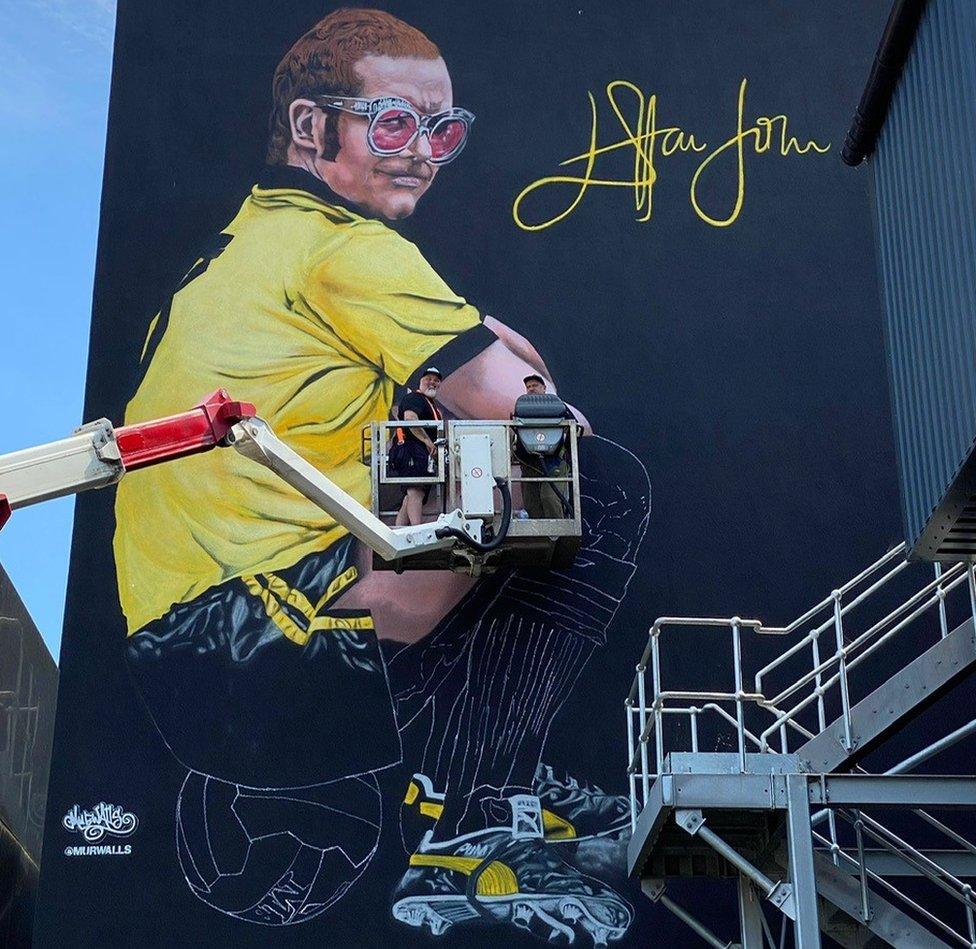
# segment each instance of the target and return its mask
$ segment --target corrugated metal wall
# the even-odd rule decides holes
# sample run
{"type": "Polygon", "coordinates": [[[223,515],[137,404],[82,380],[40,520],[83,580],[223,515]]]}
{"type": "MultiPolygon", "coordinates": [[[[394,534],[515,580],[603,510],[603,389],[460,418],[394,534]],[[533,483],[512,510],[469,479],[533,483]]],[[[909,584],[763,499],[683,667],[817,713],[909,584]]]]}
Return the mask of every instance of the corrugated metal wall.
{"type": "Polygon", "coordinates": [[[51,755],[58,679],[58,669],[5,571],[0,567],[0,738],[0,948],[30,947],[37,887],[51,755]]]}
{"type": "Polygon", "coordinates": [[[972,549],[976,552],[976,523],[970,528],[958,518],[974,490],[956,490],[951,515],[939,510],[935,534],[933,516],[970,453],[976,436],[976,0],[930,0],[889,112],[874,159],[880,253],[891,391],[907,540],[919,556],[960,560],[962,550],[939,551],[949,532],[956,530],[961,544],[972,533],[972,549]]]}

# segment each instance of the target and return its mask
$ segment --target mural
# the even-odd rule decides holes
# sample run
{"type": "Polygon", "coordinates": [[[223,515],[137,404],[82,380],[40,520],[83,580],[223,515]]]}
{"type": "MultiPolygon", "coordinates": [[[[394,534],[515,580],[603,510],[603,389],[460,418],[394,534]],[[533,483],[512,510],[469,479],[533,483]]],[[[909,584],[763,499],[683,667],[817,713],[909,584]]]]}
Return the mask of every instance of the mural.
{"type": "MultiPolygon", "coordinates": [[[[87,413],[132,423],[178,413],[218,387],[252,403],[280,437],[364,505],[370,505],[370,468],[361,462],[362,427],[394,416],[408,391],[420,390],[437,416],[507,420],[529,377],[567,397],[580,424],[582,550],[565,570],[508,569],[477,578],[441,572],[374,572],[369,552],[333,519],[243,456],[221,450],[129,475],[115,493],[79,500],[39,921],[40,945],[216,944],[423,945],[639,944],[670,926],[624,877],[628,821],[620,708],[634,648],[652,617],[693,594],[723,605],[765,589],[729,567],[714,585],[687,577],[722,558],[765,471],[719,474],[735,442],[792,419],[789,401],[756,407],[754,391],[729,364],[718,400],[715,346],[747,328],[818,360],[828,327],[762,328],[778,301],[807,299],[809,276],[786,271],[770,284],[776,241],[810,220],[804,260],[830,269],[846,252],[832,237],[851,197],[809,198],[835,186],[832,152],[885,10],[882,3],[833,55],[848,73],[835,89],[810,91],[814,76],[777,90],[773,68],[727,50],[721,59],[723,102],[713,108],[691,79],[685,66],[630,81],[645,64],[639,40],[660,32],[645,22],[629,42],[618,35],[636,5],[600,11],[471,5],[470,17],[429,5],[327,11],[298,0],[242,10],[221,0],[205,10],[120,3],[87,413]],[[96,878],[115,892],[110,906],[82,895],[96,878]],[[680,266],[653,271],[655,254],[679,253],[680,266]],[[542,63],[557,48],[591,55],[542,63]],[[173,80],[149,97],[155,69],[173,80]],[[133,279],[113,270],[126,249],[133,279]],[[60,922],[69,903],[76,914],[70,935],[60,922]]],[[[879,389],[851,413],[860,420],[886,412],[871,260],[845,278],[870,317],[842,360],[848,369],[866,352],[879,389]]],[[[678,57],[688,37],[720,35],[661,5],[678,57]]],[[[830,11],[812,12],[800,31],[812,52],[827,42],[830,11]]],[[[766,3],[741,11],[754,48],[765,48],[766,3]]],[[[821,380],[805,381],[796,419],[816,405],[821,380]]],[[[859,214],[853,241],[869,235],[860,183],[853,184],[859,214]]],[[[860,498],[833,497],[820,510],[841,513],[860,498]]],[[[898,519],[876,499],[878,532],[898,519]]],[[[873,450],[891,453],[883,426],[873,450]]],[[[816,505],[793,514],[811,525],[816,505]]]]}
{"type": "MultiPolygon", "coordinates": [[[[452,925],[491,920],[550,935],[589,934],[598,945],[624,936],[633,916],[627,900],[546,845],[546,832],[560,840],[622,836],[624,802],[574,793],[581,779],[540,769],[549,726],[626,591],[648,515],[648,478],[638,460],[603,440],[607,479],[588,461],[585,555],[566,574],[441,579],[420,599],[413,574],[376,577],[384,598],[411,608],[420,638],[396,654],[385,644],[405,638],[394,619],[374,621],[369,594],[350,595],[371,582],[365,555],[343,528],[244,459],[222,453],[128,478],[117,491],[115,548],[120,600],[129,624],[127,655],[132,675],[164,742],[192,772],[181,791],[177,813],[180,863],[192,891],[215,908],[252,922],[283,926],[319,915],[341,897],[374,855],[382,821],[374,772],[402,761],[414,772],[404,803],[405,875],[393,894],[393,917],[439,935],[452,925]],[[412,755],[401,750],[403,729],[430,707],[431,723],[412,755]],[[213,856],[228,846],[236,850],[232,874],[213,856]],[[349,740],[357,724],[369,723],[370,741],[349,740]],[[472,589],[448,612],[462,584],[472,589]],[[417,815],[432,825],[417,833],[417,815]],[[292,788],[324,788],[293,796],[292,788]]],[[[438,49],[419,31],[382,10],[339,10],[301,37],[276,70],[268,168],[236,216],[184,278],[151,325],[139,388],[125,411],[128,423],[175,414],[187,392],[244,387],[276,432],[365,505],[369,502],[369,471],[358,458],[363,424],[390,416],[394,391],[435,358],[445,384],[424,389],[458,417],[507,417],[531,372],[551,374],[529,342],[453,293],[418,250],[386,224],[409,216],[445,166],[460,155],[475,117],[452,103],[451,80],[438,49]]]]}

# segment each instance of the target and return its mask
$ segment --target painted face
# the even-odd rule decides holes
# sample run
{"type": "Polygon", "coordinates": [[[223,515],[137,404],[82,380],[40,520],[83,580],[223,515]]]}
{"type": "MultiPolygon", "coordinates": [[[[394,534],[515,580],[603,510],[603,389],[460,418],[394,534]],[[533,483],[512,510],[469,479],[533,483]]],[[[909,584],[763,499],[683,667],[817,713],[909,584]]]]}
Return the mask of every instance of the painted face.
{"type": "Polygon", "coordinates": [[[525,382],[526,394],[545,394],[546,390],[545,384],[535,379],[531,379],[525,382]]]}
{"type": "MultiPolygon", "coordinates": [[[[393,220],[402,219],[412,214],[419,199],[430,186],[438,167],[430,163],[430,144],[426,134],[421,134],[402,153],[380,157],[372,154],[367,144],[368,118],[343,113],[339,117],[339,149],[329,175],[329,183],[335,191],[371,213],[393,220]]],[[[360,98],[372,99],[388,96],[405,99],[420,113],[435,114],[451,108],[453,104],[451,81],[443,59],[430,60],[368,55],[357,63],[355,69],[363,84],[357,93],[360,98]]]]}
{"type": "Polygon", "coordinates": [[[424,395],[432,398],[436,397],[441,381],[440,377],[433,374],[427,374],[422,376],[419,382],[419,391],[424,395]]]}

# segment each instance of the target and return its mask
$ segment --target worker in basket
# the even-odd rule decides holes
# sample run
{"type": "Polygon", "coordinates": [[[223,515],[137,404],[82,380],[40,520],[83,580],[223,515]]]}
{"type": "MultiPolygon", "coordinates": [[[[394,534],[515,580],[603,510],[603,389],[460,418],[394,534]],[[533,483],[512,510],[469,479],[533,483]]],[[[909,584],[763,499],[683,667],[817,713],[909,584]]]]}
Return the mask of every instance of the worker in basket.
{"type": "MultiPolygon", "coordinates": [[[[399,478],[419,478],[433,475],[436,465],[436,442],[438,435],[436,426],[425,427],[406,426],[397,428],[388,453],[388,472],[399,478]]],[[[398,418],[402,421],[441,421],[442,415],[436,404],[437,393],[442,380],[441,372],[435,367],[427,367],[420,379],[418,389],[410,392],[400,401],[398,418]]],[[[396,519],[396,526],[417,525],[423,521],[423,507],[429,498],[431,484],[403,485],[403,500],[396,519]]]]}
{"type": "MultiPolygon", "coordinates": [[[[514,454],[525,478],[569,478],[571,474],[568,447],[568,430],[564,427],[546,429],[542,423],[568,419],[578,421],[570,408],[556,396],[548,393],[545,378],[532,372],[523,379],[526,393],[516,401],[513,417],[516,421],[535,421],[539,424],[530,428],[516,428],[514,435],[514,454]]],[[[562,519],[573,517],[568,481],[522,481],[523,504],[530,518],[562,519]]]]}

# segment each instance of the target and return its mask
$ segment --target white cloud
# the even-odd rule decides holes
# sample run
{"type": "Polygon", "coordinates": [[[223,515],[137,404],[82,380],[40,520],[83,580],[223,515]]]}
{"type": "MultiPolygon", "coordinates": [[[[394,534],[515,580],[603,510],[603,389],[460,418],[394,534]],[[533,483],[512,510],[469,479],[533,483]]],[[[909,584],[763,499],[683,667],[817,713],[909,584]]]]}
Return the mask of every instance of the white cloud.
{"type": "Polygon", "coordinates": [[[104,114],[114,29],[115,0],[0,0],[0,22],[5,23],[0,39],[0,117],[11,121],[5,139],[16,139],[19,133],[31,131],[55,118],[72,125],[89,126],[93,117],[104,114]]]}
{"type": "Polygon", "coordinates": [[[50,105],[56,79],[50,69],[31,60],[13,44],[0,40],[0,116],[31,122],[36,119],[39,112],[50,105]]]}
{"type": "Polygon", "coordinates": [[[29,0],[30,5],[77,37],[104,49],[111,49],[113,41],[116,6],[115,0],[29,0]]]}

